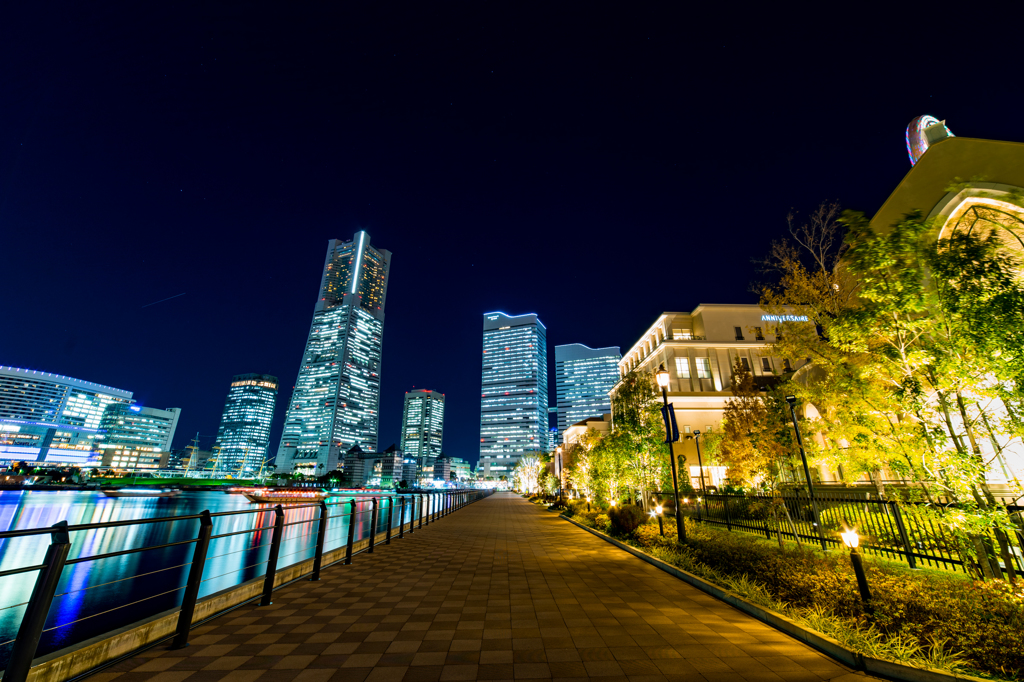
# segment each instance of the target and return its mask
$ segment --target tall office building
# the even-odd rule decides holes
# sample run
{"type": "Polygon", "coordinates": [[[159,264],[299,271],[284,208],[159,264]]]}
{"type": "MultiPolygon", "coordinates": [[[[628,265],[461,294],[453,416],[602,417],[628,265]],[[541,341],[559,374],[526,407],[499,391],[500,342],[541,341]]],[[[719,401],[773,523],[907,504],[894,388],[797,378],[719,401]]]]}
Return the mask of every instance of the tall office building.
{"type": "Polygon", "coordinates": [[[519,459],[527,453],[546,450],[548,442],[548,407],[546,329],[535,314],[512,316],[497,312],[485,314],[483,322],[482,388],[480,446],[480,461],[485,477],[509,476],[519,459]]]}
{"type": "Polygon", "coordinates": [[[561,443],[563,432],[569,427],[585,419],[600,416],[611,411],[609,393],[620,378],[618,364],[622,356],[618,347],[611,347],[592,349],[582,344],[569,344],[555,346],[555,375],[558,422],[557,443],[561,443]]]}
{"type": "Polygon", "coordinates": [[[115,404],[132,404],[132,392],[47,372],[0,366],[0,465],[16,461],[30,461],[55,465],[70,464],[85,466],[98,464],[98,458],[94,453],[101,420],[108,406],[115,404]]]}
{"type": "Polygon", "coordinates": [[[377,450],[381,354],[385,301],[391,258],[391,252],[372,248],[368,233],[360,231],[349,241],[330,240],[328,248],[320,289],[307,342],[287,412],[282,436],[276,457],[276,471],[323,474],[337,469],[343,453],[356,444],[369,453],[377,450]]]}
{"type": "Polygon", "coordinates": [[[435,391],[423,389],[416,389],[405,394],[401,443],[401,448],[406,456],[416,458],[422,468],[430,468],[441,454],[445,403],[443,394],[435,391]]]}
{"type": "Polygon", "coordinates": [[[263,374],[242,374],[233,377],[223,412],[214,449],[218,451],[216,469],[224,473],[237,474],[259,473],[267,458],[270,432],[274,414],[279,384],[277,377],[263,374]]]}
{"type": "Polygon", "coordinates": [[[96,437],[96,446],[102,457],[101,466],[128,470],[168,468],[171,447],[180,414],[180,408],[159,409],[124,403],[112,403],[105,410],[100,421],[100,432],[96,437]]]}

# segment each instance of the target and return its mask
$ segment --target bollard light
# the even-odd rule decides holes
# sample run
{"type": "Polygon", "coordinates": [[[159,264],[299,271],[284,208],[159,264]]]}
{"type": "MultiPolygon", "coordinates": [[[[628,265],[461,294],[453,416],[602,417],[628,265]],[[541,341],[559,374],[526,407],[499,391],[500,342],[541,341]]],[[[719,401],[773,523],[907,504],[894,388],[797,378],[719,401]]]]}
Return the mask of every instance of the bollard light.
{"type": "Polygon", "coordinates": [[[858,550],[859,542],[859,536],[854,528],[846,528],[848,529],[840,534],[844,543],[850,550],[850,558],[857,582],[865,614],[869,616],[873,616],[873,612],[872,599],[862,561],[862,557],[858,550]]]}
{"type": "Polygon", "coordinates": [[[610,507],[612,507],[616,506],[617,500],[613,499],[610,502],[610,507]]]}
{"type": "Polygon", "coordinates": [[[657,517],[659,525],[659,532],[662,537],[664,537],[663,514],[663,505],[657,505],[651,515],[657,517]]]}

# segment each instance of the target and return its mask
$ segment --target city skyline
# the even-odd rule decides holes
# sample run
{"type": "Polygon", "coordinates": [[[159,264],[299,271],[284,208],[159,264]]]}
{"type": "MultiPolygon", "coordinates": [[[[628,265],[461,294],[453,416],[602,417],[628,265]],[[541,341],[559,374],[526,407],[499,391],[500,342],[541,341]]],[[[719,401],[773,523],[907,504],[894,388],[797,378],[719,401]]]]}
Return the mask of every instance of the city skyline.
{"type": "MultiPolygon", "coordinates": [[[[120,13],[84,4],[63,24],[40,4],[12,5],[6,40],[0,42],[9,94],[0,105],[0,217],[7,259],[0,288],[8,334],[0,338],[0,362],[130,388],[141,405],[182,407],[175,448],[199,433],[204,448],[211,447],[224,404],[225,378],[255,370],[281,378],[269,449],[275,455],[311,322],[308,305],[319,293],[326,240],[364,230],[401,258],[390,280],[380,399],[379,444],[399,442],[404,392],[413,385],[443,391],[446,398],[445,452],[474,461],[479,449],[479,316],[490,310],[535,311],[548,326],[548,343],[628,347],[663,310],[691,310],[702,302],[755,303],[750,284],[762,277],[750,261],[763,259],[795,210],[797,226],[824,199],[873,215],[910,169],[904,138],[908,122],[926,113],[946,122],[959,138],[1024,140],[1012,112],[1019,93],[984,102],[962,97],[962,84],[977,76],[968,59],[938,69],[913,68],[921,49],[905,38],[945,30],[938,16],[914,17],[865,11],[824,32],[811,16],[790,16],[772,33],[764,32],[768,6],[736,18],[709,5],[697,17],[730,30],[679,41],[677,26],[694,18],[668,5],[645,13],[598,13],[583,27],[569,7],[554,7],[542,23],[521,10],[419,6],[402,20],[371,4],[309,8],[250,5],[173,12],[141,2],[120,13]],[[835,50],[836,40],[872,37],[871,54],[835,50]],[[619,246],[625,238],[644,249],[637,260],[619,246]]],[[[992,59],[1013,55],[1000,43],[992,59]]]]}
{"type": "Polygon", "coordinates": [[[618,365],[621,355],[619,347],[591,348],[582,343],[560,345],[555,347],[555,374],[558,445],[562,440],[562,435],[567,428],[584,419],[601,416],[611,411],[610,391],[619,379],[618,365]]]}

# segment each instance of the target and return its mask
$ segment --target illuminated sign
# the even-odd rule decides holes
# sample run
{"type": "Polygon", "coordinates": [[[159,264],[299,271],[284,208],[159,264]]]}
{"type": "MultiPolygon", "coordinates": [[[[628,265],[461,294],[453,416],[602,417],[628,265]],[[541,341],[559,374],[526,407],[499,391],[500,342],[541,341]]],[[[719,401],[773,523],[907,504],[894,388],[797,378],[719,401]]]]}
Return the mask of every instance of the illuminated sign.
{"type": "Polygon", "coordinates": [[[799,315],[777,315],[765,314],[761,316],[761,321],[774,322],[807,322],[809,321],[807,316],[799,315]]]}

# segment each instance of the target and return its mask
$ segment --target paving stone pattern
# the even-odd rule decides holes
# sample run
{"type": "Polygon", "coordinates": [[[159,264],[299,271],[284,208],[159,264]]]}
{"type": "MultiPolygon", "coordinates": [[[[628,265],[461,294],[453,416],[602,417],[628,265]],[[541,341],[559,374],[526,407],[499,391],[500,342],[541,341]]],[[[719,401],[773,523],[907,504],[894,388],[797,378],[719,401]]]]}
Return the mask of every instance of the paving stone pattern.
{"type": "Polygon", "coordinates": [[[429,682],[454,680],[593,679],[641,682],[724,680],[811,682],[822,680],[861,682],[874,679],[849,670],[800,643],[516,496],[500,492],[368,554],[357,555],[351,566],[338,565],[324,571],[321,582],[300,581],[275,592],[272,607],[245,606],[193,630],[190,647],[175,652],[160,646],[90,677],[89,682],[362,682],[429,682]]]}

